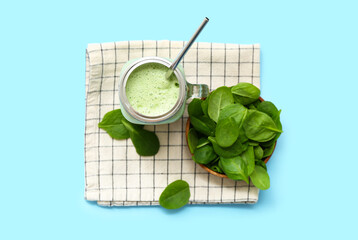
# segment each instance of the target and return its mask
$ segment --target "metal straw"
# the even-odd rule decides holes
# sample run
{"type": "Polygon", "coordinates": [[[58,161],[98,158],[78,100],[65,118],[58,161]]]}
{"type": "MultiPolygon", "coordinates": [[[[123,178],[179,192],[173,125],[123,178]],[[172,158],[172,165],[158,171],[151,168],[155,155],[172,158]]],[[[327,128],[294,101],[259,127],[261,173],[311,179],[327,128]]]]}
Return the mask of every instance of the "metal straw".
{"type": "Polygon", "coordinates": [[[202,30],[205,26],[209,20],[206,16],[204,20],[191,38],[183,48],[174,61],[169,68],[169,70],[167,71],[165,76],[167,80],[170,76],[171,76],[177,66],[182,59],[193,43],[202,30]]]}

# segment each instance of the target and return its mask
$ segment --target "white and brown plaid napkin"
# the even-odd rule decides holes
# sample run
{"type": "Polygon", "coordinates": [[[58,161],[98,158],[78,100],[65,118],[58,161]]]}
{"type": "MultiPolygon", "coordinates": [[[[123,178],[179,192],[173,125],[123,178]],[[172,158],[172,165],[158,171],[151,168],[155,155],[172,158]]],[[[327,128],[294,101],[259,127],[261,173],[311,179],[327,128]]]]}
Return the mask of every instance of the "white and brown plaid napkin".
{"type": "MultiPolygon", "coordinates": [[[[89,44],[86,53],[86,108],[85,131],[85,200],[96,201],[99,205],[112,206],[157,205],[160,194],[169,183],[182,178],[189,183],[191,192],[190,203],[197,204],[257,203],[259,190],[251,184],[220,178],[209,174],[199,166],[192,161],[185,139],[185,126],[188,116],[186,112],[183,117],[174,123],[154,126],[145,126],[146,129],[155,131],[160,141],[160,151],[153,157],[139,157],[130,139],[124,140],[114,140],[104,131],[96,126],[107,112],[119,108],[118,83],[119,74],[123,65],[129,60],[149,56],[156,56],[168,58],[175,58],[186,42],[162,40],[164,41],[131,41],[96,44],[89,44]]],[[[187,82],[207,84],[211,90],[223,85],[231,86],[241,82],[250,82],[260,88],[260,48],[259,44],[247,45],[212,43],[194,43],[182,61],[186,76],[187,82]]]]}

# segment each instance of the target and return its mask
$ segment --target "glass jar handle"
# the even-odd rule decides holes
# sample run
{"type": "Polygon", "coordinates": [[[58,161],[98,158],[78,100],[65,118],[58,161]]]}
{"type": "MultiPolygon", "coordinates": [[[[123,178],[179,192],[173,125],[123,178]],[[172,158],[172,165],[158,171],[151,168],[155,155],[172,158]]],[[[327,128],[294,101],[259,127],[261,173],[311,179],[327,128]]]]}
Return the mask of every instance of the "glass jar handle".
{"type": "Polygon", "coordinates": [[[207,85],[205,84],[195,84],[187,83],[187,99],[192,98],[203,98],[208,96],[209,94],[209,89],[207,85]]]}

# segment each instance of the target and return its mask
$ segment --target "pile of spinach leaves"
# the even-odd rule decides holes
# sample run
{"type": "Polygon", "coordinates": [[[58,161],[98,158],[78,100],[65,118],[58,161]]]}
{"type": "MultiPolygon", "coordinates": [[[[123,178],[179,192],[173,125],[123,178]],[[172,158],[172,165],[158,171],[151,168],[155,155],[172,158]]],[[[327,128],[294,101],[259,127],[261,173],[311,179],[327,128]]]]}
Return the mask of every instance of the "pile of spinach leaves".
{"type": "Polygon", "coordinates": [[[120,109],[118,109],[106,113],[102,120],[98,125],[98,127],[106,131],[112,138],[120,140],[121,139],[126,139],[130,137],[135,148],[137,153],[142,156],[152,156],[156,154],[159,150],[160,145],[157,135],[153,132],[143,129],[143,125],[134,124],[128,121],[123,115],[120,109]]]}
{"type": "Polygon", "coordinates": [[[250,177],[253,184],[260,189],[265,190],[270,187],[270,181],[266,166],[264,159],[272,154],[276,142],[282,131],[282,125],[280,119],[281,110],[278,110],[272,102],[259,100],[260,94],[260,89],[249,83],[240,83],[230,88],[225,86],[217,88],[204,100],[195,99],[188,105],[191,127],[188,134],[188,145],[195,162],[206,166],[210,169],[221,174],[226,174],[228,178],[235,180],[242,180],[248,183],[250,177]]]}

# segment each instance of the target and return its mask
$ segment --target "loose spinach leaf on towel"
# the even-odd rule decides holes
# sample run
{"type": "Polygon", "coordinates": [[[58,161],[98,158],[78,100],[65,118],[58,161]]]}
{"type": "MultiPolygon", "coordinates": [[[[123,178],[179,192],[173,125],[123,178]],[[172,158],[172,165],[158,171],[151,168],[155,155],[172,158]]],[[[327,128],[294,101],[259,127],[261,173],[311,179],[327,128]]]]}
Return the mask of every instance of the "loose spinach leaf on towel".
{"type": "Polygon", "coordinates": [[[159,150],[160,144],[159,145],[159,140],[157,136],[154,132],[148,131],[135,124],[133,124],[127,121],[128,120],[123,120],[122,122],[129,132],[130,136],[130,137],[135,148],[137,153],[142,156],[152,156],[156,154],[159,150]]]}
{"type": "Polygon", "coordinates": [[[129,132],[123,124],[122,121],[124,118],[123,114],[122,114],[120,109],[117,109],[106,113],[102,120],[98,125],[99,128],[101,128],[107,132],[112,138],[120,140],[121,139],[126,139],[130,137],[129,132]]]}
{"type": "Polygon", "coordinates": [[[159,150],[159,140],[155,133],[150,131],[145,130],[142,125],[138,125],[131,123],[125,119],[120,109],[117,109],[106,113],[102,120],[98,125],[98,127],[106,131],[112,138],[120,140],[121,139],[126,139],[130,137],[136,150],[139,155],[144,156],[152,156],[156,154],[159,150]]]}

